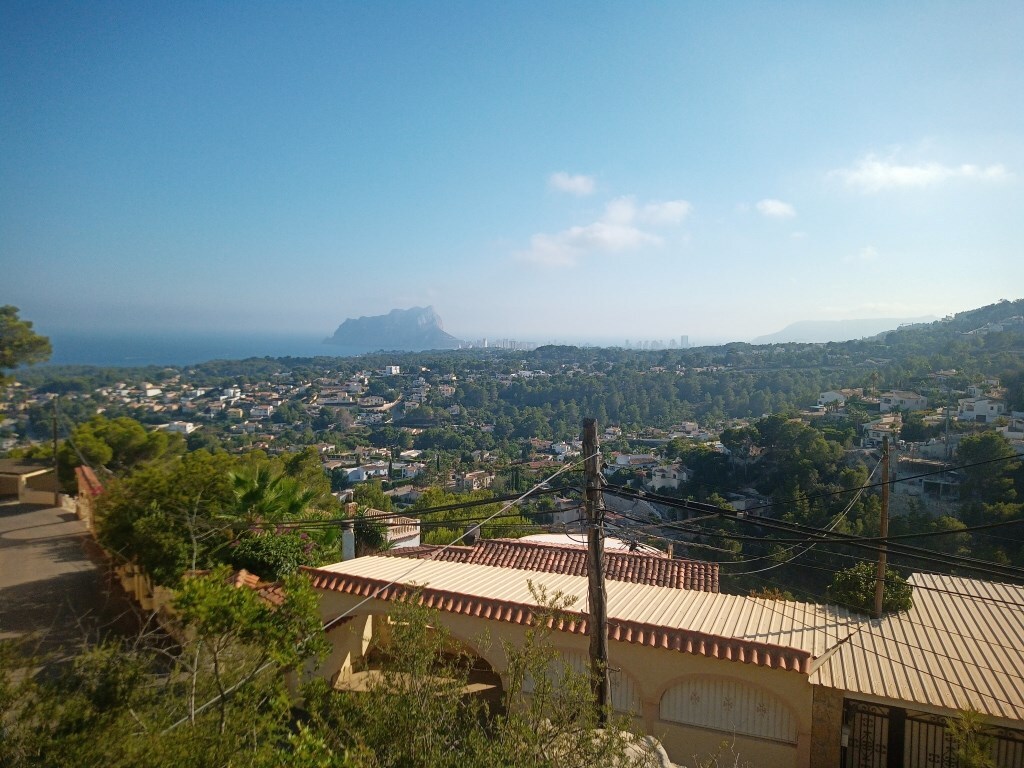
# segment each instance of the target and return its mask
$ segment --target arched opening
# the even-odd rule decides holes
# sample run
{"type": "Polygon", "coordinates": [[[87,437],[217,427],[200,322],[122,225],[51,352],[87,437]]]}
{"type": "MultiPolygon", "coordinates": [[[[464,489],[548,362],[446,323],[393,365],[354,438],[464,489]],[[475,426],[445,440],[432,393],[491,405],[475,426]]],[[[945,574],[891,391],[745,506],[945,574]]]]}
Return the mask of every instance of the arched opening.
{"type": "Polygon", "coordinates": [[[478,649],[442,627],[426,625],[419,629],[426,634],[415,639],[416,648],[411,652],[415,658],[406,655],[401,629],[387,613],[356,617],[348,635],[359,635],[358,641],[340,635],[332,640],[336,648],[346,642],[354,651],[340,660],[340,671],[334,678],[334,687],[339,690],[364,691],[376,685],[386,684],[390,675],[395,675],[391,680],[399,680],[412,669],[423,671],[424,659],[419,654],[428,654],[432,657],[426,662],[426,674],[436,676],[439,681],[461,681],[463,695],[482,699],[492,713],[500,712],[503,705],[503,687],[500,675],[478,649]]]}
{"type": "Polygon", "coordinates": [[[720,731],[724,733],[750,736],[796,745],[798,735],[796,719],[790,707],[778,697],[769,691],[735,679],[712,677],[693,677],[681,681],[668,688],[660,699],[660,720],[720,731]]]}

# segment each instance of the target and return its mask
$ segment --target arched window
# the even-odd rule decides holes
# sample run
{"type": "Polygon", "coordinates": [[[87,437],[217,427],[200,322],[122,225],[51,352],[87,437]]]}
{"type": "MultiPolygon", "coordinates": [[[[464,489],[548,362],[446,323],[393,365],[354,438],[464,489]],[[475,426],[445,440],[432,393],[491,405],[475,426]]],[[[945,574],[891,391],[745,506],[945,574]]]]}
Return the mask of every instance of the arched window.
{"type": "Polygon", "coordinates": [[[664,721],[674,722],[722,731],[795,744],[797,740],[797,725],[791,709],[783,701],[766,690],[731,679],[697,677],[675,684],[663,694],[660,705],[660,718],[664,721]]]}

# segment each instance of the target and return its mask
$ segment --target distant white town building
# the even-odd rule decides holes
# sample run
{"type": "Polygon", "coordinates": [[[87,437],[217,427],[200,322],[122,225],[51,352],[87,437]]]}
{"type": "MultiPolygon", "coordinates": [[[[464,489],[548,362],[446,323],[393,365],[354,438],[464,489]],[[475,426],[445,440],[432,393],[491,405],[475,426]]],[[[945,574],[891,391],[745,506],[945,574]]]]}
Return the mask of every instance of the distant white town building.
{"type": "Polygon", "coordinates": [[[879,410],[883,413],[899,409],[903,411],[912,411],[925,410],[927,407],[927,399],[915,392],[901,391],[890,391],[881,395],[879,402],[879,410]]]}
{"type": "Polygon", "coordinates": [[[837,402],[839,407],[845,406],[846,398],[842,392],[834,391],[828,391],[820,393],[817,403],[818,407],[824,407],[837,402]]]}
{"type": "Polygon", "coordinates": [[[958,411],[957,418],[961,421],[971,421],[983,423],[988,423],[1006,415],[1005,402],[987,398],[976,397],[974,398],[966,398],[958,400],[958,411]]]}

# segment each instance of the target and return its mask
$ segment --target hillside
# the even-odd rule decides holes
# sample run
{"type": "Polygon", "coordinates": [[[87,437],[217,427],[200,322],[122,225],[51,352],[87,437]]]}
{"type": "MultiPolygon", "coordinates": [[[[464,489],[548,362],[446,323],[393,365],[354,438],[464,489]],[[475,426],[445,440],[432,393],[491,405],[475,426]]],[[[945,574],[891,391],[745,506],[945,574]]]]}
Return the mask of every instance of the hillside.
{"type": "Polygon", "coordinates": [[[791,324],[777,332],[753,338],[753,344],[792,343],[821,343],[851,340],[872,336],[894,329],[906,324],[936,321],[934,315],[914,318],[886,318],[819,321],[799,321],[791,324]]]}

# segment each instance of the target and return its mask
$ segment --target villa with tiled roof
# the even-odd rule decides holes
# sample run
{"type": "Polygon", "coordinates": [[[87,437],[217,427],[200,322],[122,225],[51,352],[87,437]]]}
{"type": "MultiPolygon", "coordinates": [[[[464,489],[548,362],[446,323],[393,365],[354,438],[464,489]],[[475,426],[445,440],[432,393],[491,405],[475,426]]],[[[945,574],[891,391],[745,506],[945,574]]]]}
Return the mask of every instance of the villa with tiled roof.
{"type": "MultiPolygon", "coordinates": [[[[740,760],[768,768],[862,766],[956,764],[944,719],[967,707],[976,708],[986,720],[1000,766],[1024,767],[1024,588],[948,577],[913,577],[915,608],[875,620],[833,606],[758,598],[652,583],[642,568],[619,580],[606,581],[613,708],[634,718],[639,729],[659,739],[677,764],[715,752],[723,741],[731,743],[740,760]]],[[[378,617],[387,616],[391,602],[417,594],[465,649],[488,664],[499,689],[507,666],[502,643],[521,644],[526,627],[543,611],[536,587],[567,596],[573,601],[554,629],[553,642],[566,664],[585,670],[588,644],[587,579],[568,554],[552,561],[551,554],[512,542],[489,542],[486,546],[450,548],[431,560],[373,556],[306,570],[320,596],[324,620],[345,617],[329,634],[334,650],[322,669],[341,686],[367,648],[378,617]]]]}

